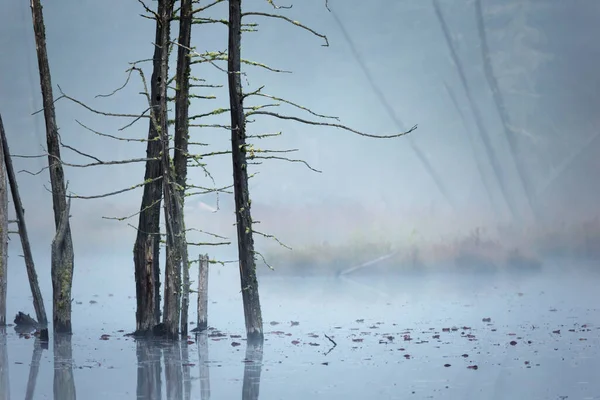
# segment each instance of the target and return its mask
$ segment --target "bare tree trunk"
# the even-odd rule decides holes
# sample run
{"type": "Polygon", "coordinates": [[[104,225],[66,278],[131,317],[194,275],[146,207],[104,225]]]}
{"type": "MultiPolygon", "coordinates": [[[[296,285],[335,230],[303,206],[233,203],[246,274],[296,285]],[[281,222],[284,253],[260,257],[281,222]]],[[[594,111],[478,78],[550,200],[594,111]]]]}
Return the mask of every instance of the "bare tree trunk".
{"type": "Polygon", "coordinates": [[[197,311],[197,325],[196,329],[199,333],[205,331],[208,327],[207,321],[208,307],[208,286],[209,264],[209,259],[208,255],[200,255],[199,260],[198,290],[197,311]]]}
{"type": "Polygon", "coordinates": [[[264,340],[263,331],[263,325],[258,288],[252,226],[252,222],[248,184],[248,173],[247,168],[245,118],[243,106],[243,97],[241,81],[241,0],[229,0],[229,7],[228,70],[228,77],[231,117],[231,136],[234,190],[238,243],[240,278],[247,336],[248,341],[260,341],[264,340]]]}
{"type": "Polygon", "coordinates": [[[183,289],[181,303],[181,322],[180,327],[181,335],[186,336],[188,331],[189,287],[189,265],[187,253],[187,244],[185,232],[184,207],[187,174],[189,125],[189,93],[190,59],[189,49],[191,40],[192,14],[192,0],[181,0],[181,5],[179,31],[179,41],[176,78],[177,86],[175,112],[174,163],[175,177],[180,205],[179,223],[182,229],[179,233],[182,246],[183,289]]]}
{"type": "Polygon", "coordinates": [[[76,391],[73,373],[72,342],[71,343],[72,336],[69,334],[60,334],[54,334],[54,374],[53,391],[55,400],[76,400],[76,391]]]}
{"type": "MultiPolygon", "coordinates": [[[[159,264],[161,199],[163,190],[163,182],[159,178],[163,172],[162,161],[156,160],[146,162],[145,181],[153,181],[144,185],[144,191],[141,204],[136,241],[134,247],[134,256],[137,304],[136,317],[136,333],[142,335],[151,333],[153,328],[160,320],[160,268],[159,264]]],[[[159,0],[157,13],[160,19],[156,21],[155,42],[153,61],[153,71],[151,81],[151,101],[152,109],[148,135],[147,158],[152,159],[157,159],[161,155],[162,145],[160,139],[162,130],[167,130],[166,109],[168,69],[168,44],[170,32],[170,25],[173,9],[173,2],[169,0],[159,0]]]]}
{"type": "Polygon", "coordinates": [[[539,220],[539,213],[535,206],[535,193],[530,179],[526,171],[526,167],[523,158],[519,151],[516,137],[511,127],[510,118],[505,105],[504,99],[499,87],[492,65],[484,22],[481,0],[476,0],[475,3],[477,26],[481,42],[481,49],[485,76],[491,89],[493,98],[503,126],[503,130],[509,146],[511,155],[515,164],[520,179],[523,186],[526,198],[534,218],[539,220]]]}
{"type": "Polygon", "coordinates": [[[0,328],[0,400],[10,400],[10,391],[9,368],[7,338],[6,328],[3,324],[0,328]]]}
{"type": "Polygon", "coordinates": [[[21,200],[16,179],[1,115],[0,116],[0,134],[4,159],[17,219],[17,223],[27,272],[33,299],[33,303],[40,331],[40,340],[48,341],[48,331],[47,327],[48,323],[44,304],[41,292],[39,287],[37,275],[30,247],[26,225],[24,217],[24,211],[21,200]]]}
{"type": "Polygon", "coordinates": [[[170,33],[169,24],[172,18],[173,10],[173,2],[169,0],[162,0],[159,4],[159,16],[163,28],[160,38],[157,37],[157,44],[166,51],[162,54],[160,70],[162,74],[161,101],[159,108],[160,118],[160,137],[161,147],[164,212],[167,238],[166,255],[163,319],[167,337],[175,339],[179,330],[181,306],[181,265],[185,252],[183,238],[181,234],[184,230],[182,222],[183,218],[182,201],[178,196],[179,192],[175,186],[174,171],[171,166],[171,161],[169,151],[169,139],[168,130],[167,107],[168,53],[168,49],[170,42],[170,33]],[[160,4],[167,1],[167,5],[160,4]]]}
{"type": "MultiPolygon", "coordinates": [[[[6,167],[2,142],[0,140],[0,326],[6,326],[7,299],[8,249],[8,193],[6,167]]],[[[0,124],[2,124],[1,117],[0,118],[0,124]]]]}
{"type": "MultiPolygon", "coordinates": [[[[38,63],[46,126],[46,133],[49,167],[55,222],[55,227],[58,231],[63,216],[67,207],[65,181],[61,160],[59,139],[55,113],[50,70],[47,56],[45,32],[45,27],[43,18],[42,7],[40,0],[31,0],[31,6],[37,53],[38,63]]],[[[55,258],[60,264],[52,264],[53,296],[53,323],[54,331],[60,333],[71,333],[71,293],[74,262],[73,248],[69,220],[64,221],[65,227],[64,237],[60,244],[60,256],[55,258]]]]}

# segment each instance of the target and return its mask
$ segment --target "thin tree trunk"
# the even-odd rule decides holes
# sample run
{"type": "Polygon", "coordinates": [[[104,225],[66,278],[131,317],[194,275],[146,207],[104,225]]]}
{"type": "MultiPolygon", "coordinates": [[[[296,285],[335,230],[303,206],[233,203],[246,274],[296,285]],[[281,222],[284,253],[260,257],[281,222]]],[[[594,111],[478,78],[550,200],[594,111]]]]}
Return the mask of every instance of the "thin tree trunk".
{"type": "Polygon", "coordinates": [[[153,71],[151,81],[151,94],[152,116],[149,127],[147,150],[147,157],[154,160],[146,162],[145,181],[154,180],[145,185],[141,204],[136,241],[134,247],[134,257],[137,305],[136,316],[136,332],[141,335],[152,333],[152,329],[160,320],[160,267],[159,262],[161,201],[163,189],[163,181],[157,178],[161,177],[163,170],[162,161],[156,160],[161,154],[162,146],[160,139],[162,131],[167,129],[166,110],[168,70],[168,43],[170,32],[170,24],[173,8],[172,0],[159,0],[157,13],[160,18],[156,22],[154,55],[153,56],[153,71]]]}
{"type": "Polygon", "coordinates": [[[200,255],[199,260],[198,289],[197,312],[197,326],[196,328],[197,332],[204,332],[208,327],[207,321],[208,307],[208,286],[209,264],[209,259],[208,255],[200,255]]]}
{"type": "Polygon", "coordinates": [[[189,127],[189,88],[190,66],[189,48],[191,41],[192,13],[192,0],[181,0],[181,5],[179,31],[179,41],[176,76],[177,88],[176,94],[175,117],[174,158],[175,180],[180,201],[180,219],[179,223],[181,227],[182,257],[183,281],[181,307],[181,335],[186,336],[188,331],[189,287],[189,266],[187,252],[187,242],[185,232],[184,207],[187,174],[189,127]]]}
{"type": "Polygon", "coordinates": [[[164,212],[167,238],[166,255],[163,319],[167,337],[175,339],[179,330],[181,306],[181,263],[185,253],[182,235],[183,231],[181,201],[178,195],[179,191],[175,187],[174,171],[171,166],[171,161],[169,151],[169,143],[167,109],[167,105],[168,55],[168,49],[170,42],[170,31],[169,26],[173,13],[173,3],[169,0],[161,0],[159,4],[159,17],[163,27],[160,38],[157,37],[157,45],[162,47],[165,51],[161,54],[161,77],[163,84],[161,86],[159,111],[160,115],[160,137],[161,147],[164,212]],[[167,5],[160,5],[166,1],[167,5]]]}
{"type": "Polygon", "coordinates": [[[59,334],[54,334],[54,374],[53,391],[55,400],[76,400],[76,391],[73,372],[72,343],[71,340],[72,336],[69,334],[59,334]]]}
{"type": "Polygon", "coordinates": [[[245,120],[241,79],[241,0],[229,0],[229,7],[228,70],[228,77],[231,117],[231,134],[234,189],[238,242],[239,264],[242,295],[248,341],[260,341],[264,340],[263,331],[263,324],[259,296],[254,247],[248,183],[245,120]]]}
{"type": "Polygon", "coordinates": [[[530,179],[526,171],[526,167],[523,158],[519,151],[517,140],[515,134],[511,128],[510,118],[505,105],[504,99],[499,87],[492,65],[484,22],[481,0],[476,0],[475,3],[477,26],[481,43],[481,48],[484,70],[485,75],[492,92],[492,96],[499,114],[505,136],[509,145],[511,155],[515,164],[520,179],[523,186],[526,198],[534,218],[539,220],[539,213],[535,206],[535,193],[530,179]]]}
{"type": "MultiPolygon", "coordinates": [[[[49,168],[52,193],[55,227],[58,231],[63,216],[67,207],[65,181],[61,160],[60,149],[52,89],[51,77],[46,47],[45,28],[40,0],[31,0],[31,6],[36,45],[45,121],[49,168]]],[[[65,232],[60,248],[60,256],[54,259],[61,263],[52,265],[53,297],[53,323],[54,331],[60,333],[71,333],[71,293],[74,263],[74,257],[70,226],[68,218],[65,222],[65,232]]]]}
{"type": "Polygon", "coordinates": [[[441,26],[443,34],[448,46],[450,54],[455,65],[474,117],[475,122],[494,173],[498,182],[502,194],[507,204],[509,211],[514,221],[518,220],[518,209],[508,189],[502,167],[495,152],[488,133],[483,122],[480,111],[473,99],[469,84],[466,78],[462,64],[456,53],[454,46],[450,37],[450,33],[437,0],[433,0],[434,9],[441,26]]]}
{"type": "Polygon", "coordinates": [[[33,299],[33,303],[40,331],[40,340],[48,341],[48,331],[47,326],[48,322],[42,295],[39,287],[37,275],[30,247],[26,225],[24,217],[24,211],[21,200],[10,153],[4,128],[1,115],[0,116],[0,133],[2,144],[3,155],[11,191],[12,199],[14,204],[17,220],[19,235],[21,241],[26,268],[33,299]]]}
{"type": "Polygon", "coordinates": [[[7,299],[8,249],[8,193],[6,167],[3,150],[2,141],[0,141],[0,326],[6,326],[7,299]]]}

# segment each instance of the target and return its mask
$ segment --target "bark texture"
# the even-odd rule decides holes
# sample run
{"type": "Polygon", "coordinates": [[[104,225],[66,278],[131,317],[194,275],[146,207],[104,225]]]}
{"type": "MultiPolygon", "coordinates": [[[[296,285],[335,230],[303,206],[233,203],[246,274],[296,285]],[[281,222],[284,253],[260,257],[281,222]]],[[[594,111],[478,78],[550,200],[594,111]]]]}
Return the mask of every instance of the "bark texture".
{"type": "Polygon", "coordinates": [[[208,307],[208,286],[209,264],[209,260],[208,255],[201,255],[199,258],[198,292],[197,307],[197,323],[196,332],[204,332],[208,327],[207,321],[208,307]]]}
{"type": "MultiPolygon", "coordinates": [[[[163,181],[157,178],[161,177],[163,168],[161,160],[154,160],[146,162],[145,173],[145,181],[150,183],[145,184],[140,211],[136,241],[134,247],[134,258],[137,302],[136,319],[136,330],[138,334],[149,334],[153,331],[153,327],[160,322],[160,275],[159,256],[160,240],[159,229],[163,181]]],[[[149,128],[147,150],[147,158],[156,159],[160,157],[162,146],[160,139],[162,130],[166,132],[167,127],[166,112],[168,67],[168,43],[170,32],[170,22],[173,10],[173,2],[169,0],[159,0],[157,13],[159,18],[156,22],[154,55],[153,56],[153,71],[151,79],[151,104],[152,108],[149,128]]]]}
{"type": "Polygon", "coordinates": [[[47,326],[48,322],[45,308],[41,292],[39,287],[37,275],[30,247],[26,225],[24,217],[24,211],[21,200],[6,136],[1,115],[0,116],[0,134],[5,165],[16,214],[20,240],[22,245],[24,259],[30,287],[32,294],[34,307],[41,334],[40,338],[44,340],[48,340],[48,333],[47,326]]]}
{"type": "Polygon", "coordinates": [[[8,190],[6,168],[6,164],[4,160],[4,153],[2,147],[2,143],[0,140],[0,326],[5,326],[6,324],[7,302],[6,304],[7,296],[8,250],[8,190]]]}
{"type": "Polygon", "coordinates": [[[181,293],[181,266],[183,254],[183,239],[181,233],[183,231],[181,201],[175,186],[174,169],[171,165],[171,160],[169,152],[169,143],[167,109],[167,105],[168,55],[168,49],[170,41],[170,31],[169,26],[173,11],[173,3],[169,0],[167,5],[159,5],[159,13],[162,29],[160,38],[156,38],[158,45],[165,50],[162,54],[160,70],[162,75],[160,79],[161,83],[160,101],[158,114],[160,114],[160,122],[159,126],[161,149],[163,192],[165,224],[167,237],[163,318],[163,322],[167,337],[175,339],[179,333],[181,293]]]}
{"type": "MultiPolygon", "coordinates": [[[[55,112],[50,71],[46,48],[45,27],[43,17],[41,0],[31,0],[32,18],[36,44],[38,64],[46,128],[46,133],[49,169],[52,192],[52,196],[55,224],[55,228],[58,230],[67,206],[64,174],[61,161],[60,148],[55,112]]],[[[53,293],[53,323],[54,331],[60,333],[71,333],[71,292],[74,263],[74,259],[70,225],[68,219],[64,223],[64,235],[59,250],[61,255],[55,259],[60,261],[59,265],[52,264],[53,293]],[[54,286],[55,281],[59,286],[54,286]]]]}
{"type": "Polygon", "coordinates": [[[247,335],[247,340],[263,340],[263,326],[256,272],[256,267],[248,185],[246,145],[245,117],[243,107],[243,97],[241,81],[241,0],[229,0],[229,7],[228,70],[228,80],[231,115],[231,136],[234,190],[238,243],[240,277],[247,335]]]}
{"type": "Polygon", "coordinates": [[[180,330],[182,337],[188,334],[189,284],[189,267],[187,251],[187,242],[185,232],[184,208],[187,173],[189,129],[189,94],[190,62],[189,49],[191,41],[192,13],[192,0],[181,0],[179,35],[178,41],[180,45],[178,49],[176,79],[177,84],[175,112],[174,162],[175,178],[180,204],[179,223],[182,229],[180,233],[182,246],[181,251],[183,278],[181,305],[181,321],[180,330]]]}

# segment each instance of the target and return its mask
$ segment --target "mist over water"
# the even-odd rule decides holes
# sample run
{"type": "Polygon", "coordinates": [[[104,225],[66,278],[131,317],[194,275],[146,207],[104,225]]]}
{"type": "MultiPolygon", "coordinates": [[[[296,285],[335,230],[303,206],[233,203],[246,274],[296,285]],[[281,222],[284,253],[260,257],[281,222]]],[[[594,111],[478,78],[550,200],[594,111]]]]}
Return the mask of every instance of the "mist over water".
{"type": "MultiPolygon", "coordinates": [[[[257,142],[264,149],[299,149],[290,156],[311,165],[272,160],[251,166],[250,192],[255,229],[280,240],[256,236],[256,246],[273,270],[259,261],[260,292],[267,338],[262,349],[246,348],[235,237],[233,196],[226,193],[189,196],[185,212],[190,242],[221,242],[203,231],[225,237],[232,245],[189,246],[192,258],[205,253],[225,264],[211,264],[209,287],[209,334],[176,344],[139,342],[123,335],[135,329],[135,290],[132,253],[137,219],[116,220],[139,212],[141,189],[94,200],[73,199],[71,218],[75,255],[73,294],[73,338],[44,350],[34,337],[19,336],[10,325],[0,336],[0,399],[34,393],[39,398],[65,398],[74,388],[79,398],[304,399],[356,398],[533,399],[598,398],[600,387],[594,374],[600,367],[597,296],[600,251],[599,128],[599,1],[481,1],[489,57],[534,200],[530,206],[485,69],[475,2],[458,0],[388,2],[330,1],[331,15],[320,0],[299,1],[285,14],[328,36],[330,47],[321,47],[320,39],[276,21],[261,21],[259,32],[243,34],[243,57],[294,73],[282,74],[246,67],[245,91],[266,85],[264,91],[310,108],[315,112],[339,117],[341,122],[365,133],[386,134],[419,127],[407,136],[389,140],[368,139],[335,129],[258,118],[248,126],[249,134],[283,133],[257,142]],[[501,170],[509,199],[503,194],[475,115],[477,111],[501,170]],[[462,67],[473,102],[469,102],[451,47],[462,67]],[[449,33],[446,37],[434,4],[438,4],[449,33]]],[[[129,63],[150,56],[154,25],[140,16],[141,4],[114,0],[94,3],[68,0],[43,3],[55,98],[60,90],[98,110],[137,114],[146,108],[137,80],[111,98],[97,97],[123,85],[129,63]]],[[[29,3],[11,1],[0,15],[0,109],[13,155],[43,154],[45,139],[39,82],[29,3]]],[[[85,129],[131,138],[145,138],[149,126],[141,121],[119,132],[131,120],[99,116],[64,98],[55,103],[62,142],[104,160],[143,158],[145,143],[113,141],[85,129]]],[[[50,249],[54,226],[48,176],[45,157],[14,159],[18,176],[34,257],[47,310],[51,310],[50,249]]],[[[64,167],[71,192],[84,196],[116,191],[142,182],[143,163],[93,168],[64,167]]],[[[19,311],[34,314],[18,236],[12,235],[9,245],[8,319],[19,311]]],[[[231,181],[230,155],[206,158],[211,178],[200,168],[192,168],[187,182],[203,187],[226,187],[231,181]]],[[[190,133],[197,153],[221,152],[231,146],[227,130],[204,127],[190,133]]],[[[228,47],[224,27],[206,26],[194,31],[192,40],[199,51],[218,51],[228,47]]],[[[191,112],[197,115],[228,104],[226,88],[214,88],[201,93],[218,99],[191,101],[191,112]]],[[[216,68],[201,66],[196,75],[210,83],[225,84],[226,76],[216,68]]],[[[64,161],[82,164],[90,159],[63,148],[64,161]]],[[[271,12],[268,2],[245,2],[244,7],[271,12]]],[[[210,14],[223,19],[226,4],[210,14]]],[[[210,119],[213,124],[227,123],[227,115],[210,119]]],[[[282,114],[298,111],[280,106],[282,114]]]]}

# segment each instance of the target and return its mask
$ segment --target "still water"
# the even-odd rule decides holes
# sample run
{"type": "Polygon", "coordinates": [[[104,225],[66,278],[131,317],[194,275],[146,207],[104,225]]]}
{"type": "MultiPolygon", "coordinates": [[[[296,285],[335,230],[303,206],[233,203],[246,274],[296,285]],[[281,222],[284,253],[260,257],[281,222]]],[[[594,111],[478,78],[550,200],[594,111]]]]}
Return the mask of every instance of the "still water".
{"type": "Polygon", "coordinates": [[[61,399],[212,399],[517,399],[600,399],[600,296],[598,290],[600,273],[570,269],[526,275],[482,275],[435,274],[386,277],[355,276],[351,278],[261,278],[261,289],[266,339],[262,347],[245,346],[240,295],[224,295],[211,291],[209,323],[213,328],[206,334],[179,343],[143,342],[124,336],[132,327],[135,303],[131,293],[109,293],[110,287],[98,288],[95,293],[78,293],[74,307],[75,334],[69,339],[59,338],[45,349],[35,338],[20,337],[10,326],[0,340],[0,398],[61,399]]]}

